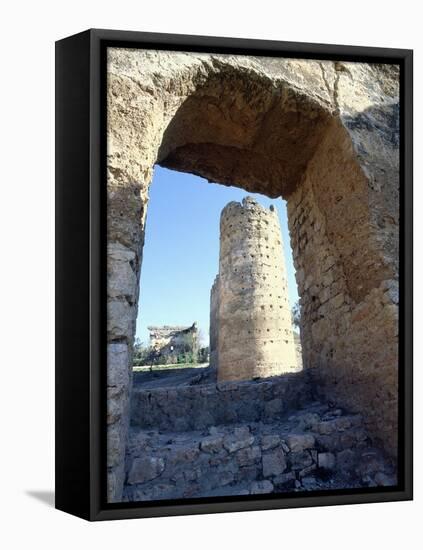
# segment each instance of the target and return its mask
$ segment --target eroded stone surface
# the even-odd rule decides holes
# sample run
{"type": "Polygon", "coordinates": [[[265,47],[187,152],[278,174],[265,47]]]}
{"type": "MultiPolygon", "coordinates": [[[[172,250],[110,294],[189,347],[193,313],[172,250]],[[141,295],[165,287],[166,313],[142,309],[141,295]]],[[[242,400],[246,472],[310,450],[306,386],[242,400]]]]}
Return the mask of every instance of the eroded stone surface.
{"type": "MultiPolygon", "coordinates": [[[[211,291],[211,334],[211,349],[219,380],[238,380],[270,377],[301,370],[297,360],[297,353],[294,340],[281,232],[278,214],[273,206],[269,209],[262,207],[251,197],[245,197],[241,203],[231,202],[222,210],[220,221],[220,249],[219,272],[211,291]]],[[[269,405],[277,415],[282,405],[276,401],[269,405]]]]}
{"type": "MultiPolygon", "coordinates": [[[[215,426],[236,423],[240,424],[257,421],[273,422],[281,418],[289,411],[305,404],[311,397],[311,388],[302,372],[272,378],[267,381],[241,381],[166,388],[144,389],[143,385],[134,384],[131,402],[131,421],[133,425],[146,429],[159,429],[165,431],[185,431],[203,429],[219,429],[215,426]],[[277,401],[278,407],[273,406],[277,401]]],[[[239,442],[251,435],[246,431],[237,431],[239,442]]],[[[209,445],[211,441],[206,441],[204,445],[209,445]]],[[[242,443],[235,441],[234,446],[242,443]]]]}
{"type": "Polygon", "coordinates": [[[138,458],[133,461],[131,469],[128,475],[128,483],[131,485],[150,481],[161,475],[165,468],[165,463],[162,457],[143,457],[142,458],[138,458]]]}
{"type": "MultiPolygon", "coordinates": [[[[127,370],[130,366],[138,298],[148,194],[154,164],[197,174],[215,182],[242,187],[249,191],[287,199],[291,239],[301,302],[301,326],[304,367],[312,372],[315,385],[325,397],[365,416],[366,427],[389,450],[395,453],[397,429],[398,296],[395,288],[398,277],[399,75],[398,66],[167,52],[144,51],[133,49],[108,49],[108,240],[113,253],[108,257],[108,341],[127,345],[127,370]]],[[[123,483],[122,477],[131,376],[129,372],[127,387],[116,393],[113,416],[121,415],[120,443],[113,447],[120,456],[116,466],[110,466],[109,499],[120,500],[123,483]]],[[[120,369],[120,360],[112,350],[107,369],[120,369]]],[[[111,437],[117,431],[114,421],[110,426],[111,437]]]]}
{"type": "Polygon", "coordinates": [[[374,447],[367,433],[364,438],[357,432],[357,427],[363,428],[361,415],[351,415],[338,410],[336,416],[338,420],[347,419],[341,430],[331,434],[347,434],[337,452],[331,452],[324,442],[319,441],[317,426],[333,415],[334,409],[326,404],[313,402],[293,414],[269,423],[258,422],[213,426],[207,429],[184,432],[160,432],[156,430],[141,430],[134,425],[131,430],[127,454],[127,483],[125,487],[125,500],[156,500],[171,498],[258,494],[326,489],[352,488],[396,485],[396,465],[385,453],[374,447]],[[305,427],[304,417],[318,418],[313,428],[305,427]]]}

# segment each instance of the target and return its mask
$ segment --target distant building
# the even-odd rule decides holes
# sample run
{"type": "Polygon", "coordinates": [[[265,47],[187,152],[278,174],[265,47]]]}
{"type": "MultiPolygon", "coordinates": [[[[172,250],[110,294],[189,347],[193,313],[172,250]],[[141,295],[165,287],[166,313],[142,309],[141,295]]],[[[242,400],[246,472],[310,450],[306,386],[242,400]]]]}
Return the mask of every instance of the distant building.
{"type": "Polygon", "coordinates": [[[184,354],[192,354],[195,359],[197,357],[199,345],[199,335],[197,325],[195,322],[190,326],[153,326],[147,327],[149,331],[150,344],[151,352],[150,361],[159,364],[176,364],[184,354]]]}

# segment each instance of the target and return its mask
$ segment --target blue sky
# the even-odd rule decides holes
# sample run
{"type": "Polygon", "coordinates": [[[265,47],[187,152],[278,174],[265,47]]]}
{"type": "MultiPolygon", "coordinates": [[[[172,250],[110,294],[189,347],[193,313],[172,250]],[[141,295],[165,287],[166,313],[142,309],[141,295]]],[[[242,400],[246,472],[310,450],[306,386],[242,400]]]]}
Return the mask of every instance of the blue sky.
{"type": "Polygon", "coordinates": [[[196,320],[208,344],[210,288],[218,271],[219,247],[219,223],[221,211],[229,201],[240,201],[248,194],[254,196],[259,203],[265,206],[272,204],[277,208],[281,224],[287,268],[289,295],[292,306],[298,298],[287,223],[286,204],[282,199],[270,199],[264,195],[248,193],[238,188],[212,184],[199,177],[166,169],[156,166],[150,191],[141,279],[139,309],[136,335],[148,346],[148,325],[190,325],[196,320]]]}

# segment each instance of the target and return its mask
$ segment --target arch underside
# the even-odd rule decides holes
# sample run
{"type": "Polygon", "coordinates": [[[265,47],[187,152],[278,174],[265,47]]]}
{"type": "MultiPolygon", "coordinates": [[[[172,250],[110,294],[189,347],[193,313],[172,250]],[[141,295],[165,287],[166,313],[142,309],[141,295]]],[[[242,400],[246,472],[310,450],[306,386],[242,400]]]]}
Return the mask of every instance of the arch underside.
{"type": "Polygon", "coordinates": [[[198,175],[211,182],[242,187],[248,191],[265,194],[271,197],[288,196],[298,184],[332,117],[318,105],[291,91],[274,90],[268,83],[257,83],[253,91],[247,75],[242,78],[231,77],[213,79],[182,103],[164,132],[157,158],[157,163],[168,168],[198,175]]]}

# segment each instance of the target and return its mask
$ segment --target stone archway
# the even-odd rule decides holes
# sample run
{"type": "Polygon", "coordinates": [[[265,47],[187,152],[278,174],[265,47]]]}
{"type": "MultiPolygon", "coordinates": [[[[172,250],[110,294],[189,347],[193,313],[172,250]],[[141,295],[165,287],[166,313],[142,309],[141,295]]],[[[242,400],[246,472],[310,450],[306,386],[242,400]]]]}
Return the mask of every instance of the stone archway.
{"type": "Polygon", "coordinates": [[[131,357],[136,318],[149,186],[155,164],[199,175],[211,181],[286,199],[301,302],[304,364],[312,376],[315,388],[336,402],[362,413],[370,430],[394,454],[396,449],[397,413],[398,145],[398,76],[394,67],[338,63],[113,49],[109,51],[108,76],[108,441],[109,500],[121,500],[131,378],[131,357]]]}

